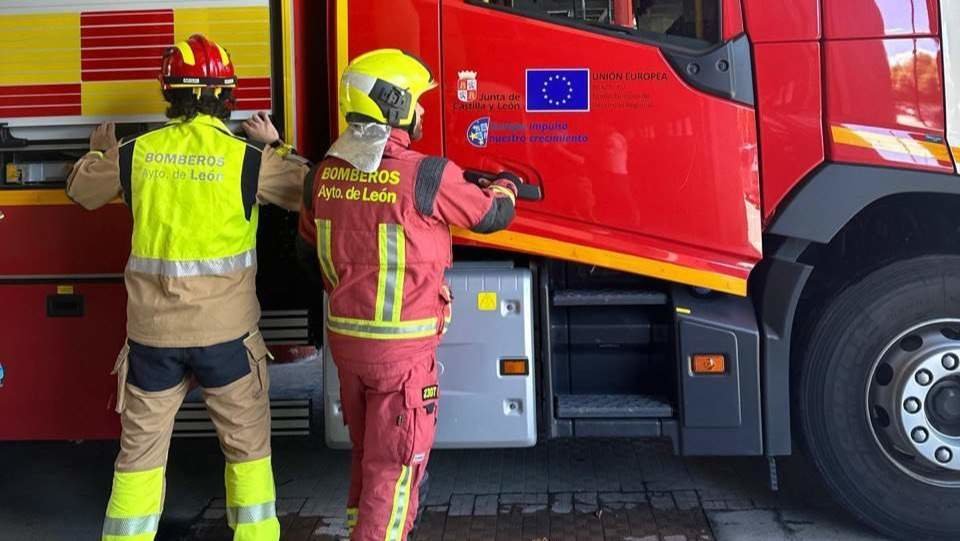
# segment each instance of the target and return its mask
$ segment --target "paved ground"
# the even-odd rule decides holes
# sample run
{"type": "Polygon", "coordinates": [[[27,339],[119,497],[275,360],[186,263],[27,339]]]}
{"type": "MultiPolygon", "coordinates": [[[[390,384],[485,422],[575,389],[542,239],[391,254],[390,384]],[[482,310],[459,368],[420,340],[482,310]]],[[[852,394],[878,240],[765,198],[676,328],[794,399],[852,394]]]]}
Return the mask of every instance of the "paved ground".
{"type": "MultiPolygon", "coordinates": [[[[856,540],[880,539],[852,521],[829,500],[805,463],[795,458],[787,462],[779,494],[767,491],[764,461],[753,459],[678,459],[664,442],[606,440],[602,441],[555,441],[530,449],[475,451],[437,451],[430,467],[431,486],[416,540],[566,540],[695,541],[856,540]]],[[[109,488],[115,442],[87,443],[5,443],[0,446],[0,540],[57,540],[96,539],[109,488]]],[[[307,438],[288,438],[275,442],[275,458],[279,505],[285,540],[330,540],[343,535],[342,502],[346,487],[347,453],[327,450],[321,442],[307,438]]],[[[223,521],[222,460],[214,440],[176,440],[172,449],[165,514],[159,539],[218,540],[231,538],[223,521]]]]}
{"type": "MultiPolygon", "coordinates": [[[[598,540],[661,541],[812,541],[881,539],[853,521],[831,501],[810,467],[799,457],[783,462],[780,493],[767,490],[767,461],[753,458],[684,459],[673,456],[668,443],[660,441],[609,440],[591,441],[558,440],[540,444],[536,448],[474,451],[436,451],[430,464],[430,489],[415,540],[593,541],[598,540]]],[[[7,443],[0,443],[0,540],[31,541],[98,540],[117,447],[115,442],[7,443]]],[[[274,458],[283,540],[333,540],[344,534],[343,503],[347,485],[348,453],[327,449],[320,438],[290,437],[274,439],[274,458]]],[[[166,503],[158,540],[227,540],[231,538],[223,517],[223,461],[215,439],[174,440],[168,470],[166,503]]],[[[271,367],[272,389],[293,397],[311,396],[318,403],[319,364],[271,367]]]]}

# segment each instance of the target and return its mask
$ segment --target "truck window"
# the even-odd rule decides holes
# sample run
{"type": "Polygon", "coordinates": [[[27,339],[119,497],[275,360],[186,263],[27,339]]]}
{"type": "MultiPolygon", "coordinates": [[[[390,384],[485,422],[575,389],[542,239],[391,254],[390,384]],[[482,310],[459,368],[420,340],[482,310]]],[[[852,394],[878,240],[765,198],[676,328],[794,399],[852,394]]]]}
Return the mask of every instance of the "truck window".
{"type": "Polygon", "coordinates": [[[590,24],[601,28],[614,26],[618,30],[631,29],[636,36],[647,39],[667,41],[690,47],[705,48],[720,42],[720,0],[632,0],[632,17],[628,20],[616,20],[615,12],[616,4],[631,0],[482,0],[483,4],[497,6],[531,16],[544,17],[590,24]]]}

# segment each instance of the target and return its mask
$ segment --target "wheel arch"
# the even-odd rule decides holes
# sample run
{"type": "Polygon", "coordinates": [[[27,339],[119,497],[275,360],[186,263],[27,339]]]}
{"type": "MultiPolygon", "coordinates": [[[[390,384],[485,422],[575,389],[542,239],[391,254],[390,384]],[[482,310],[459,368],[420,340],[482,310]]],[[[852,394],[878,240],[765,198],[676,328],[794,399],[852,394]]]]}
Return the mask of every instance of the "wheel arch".
{"type": "Polygon", "coordinates": [[[828,244],[860,213],[878,201],[894,196],[912,194],[934,194],[960,196],[960,179],[957,175],[870,166],[847,164],[828,164],[821,167],[796,189],[777,214],[767,230],[768,234],[823,244],[828,244]]]}
{"type": "Polygon", "coordinates": [[[792,380],[798,372],[806,333],[818,310],[831,295],[875,269],[898,260],[927,253],[960,253],[960,177],[955,175],[848,164],[828,164],[821,167],[796,189],[774,218],[765,234],[766,255],[751,280],[751,295],[755,298],[762,330],[763,349],[762,362],[765,451],[769,455],[789,455],[793,446],[791,430],[792,380]]]}

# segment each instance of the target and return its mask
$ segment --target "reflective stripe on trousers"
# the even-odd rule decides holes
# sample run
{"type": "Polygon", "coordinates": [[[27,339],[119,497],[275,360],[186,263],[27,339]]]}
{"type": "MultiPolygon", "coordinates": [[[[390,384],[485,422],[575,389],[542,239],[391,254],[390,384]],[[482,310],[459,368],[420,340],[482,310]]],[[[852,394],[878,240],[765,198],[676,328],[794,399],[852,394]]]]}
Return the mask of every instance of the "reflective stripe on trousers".
{"type": "Polygon", "coordinates": [[[127,270],[145,274],[175,277],[222,275],[239,271],[254,266],[256,262],[256,250],[252,249],[229,257],[200,260],[186,260],[180,261],[149,258],[130,255],[127,265],[127,270]]]}
{"type": "Polygon", "coordinates": [[[243,524],[250,524],[260,522],[276,516],[276,511],[275,502],[271,501],[265,503],[254,505],[238,507],[231,506],[226,509],[226,514],[228,523],[231,527],[243,524]]]}
{"type": "Polygon", "coordinates": [[[225,473],[228,524],[234,531],[234,541],[275,541],[279,539],[280,528],[275,509],[275,489],[270,456],[245,463],[227,463],[225,473]]]}
{"type": "Polygon", "coordinates": [[[107,541],[148,541],[154,539],[161,515],[165,470],[162,466],[154,469],[138,472],[115,472],[111,494],[102,531],[102,540],[107,541]]]}
{"type": "Polygon", "coordinates": [[[346,515],[346,524],[348,533],[352,534],[357,524],[358,520],[359,509],[355,507],[347,508],[346,515]]]}
{"type": "Polygon", "coordinates": [[[385,541],[401,541],[406,523],[409,504],[412,473],[410,467],[402,464],[400,473],[394,491],[394,495],[392,508],[386,532],[385,541]]]}

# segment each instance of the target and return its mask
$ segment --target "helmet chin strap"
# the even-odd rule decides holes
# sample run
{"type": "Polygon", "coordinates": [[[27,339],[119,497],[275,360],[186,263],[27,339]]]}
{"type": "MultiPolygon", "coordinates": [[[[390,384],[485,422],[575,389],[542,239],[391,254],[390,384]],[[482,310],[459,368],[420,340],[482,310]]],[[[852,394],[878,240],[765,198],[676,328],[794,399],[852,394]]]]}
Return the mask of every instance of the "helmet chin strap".
{"type": "Polygon", "coordinates": [[[407,126],[406,130],[412,138],[413,138],[416,127],[418,120],[418,115],[416,111],[414,111],[411,123],[407,126]]]}

